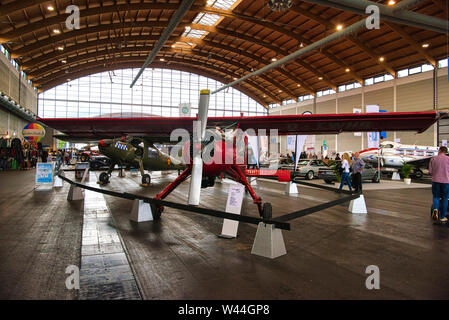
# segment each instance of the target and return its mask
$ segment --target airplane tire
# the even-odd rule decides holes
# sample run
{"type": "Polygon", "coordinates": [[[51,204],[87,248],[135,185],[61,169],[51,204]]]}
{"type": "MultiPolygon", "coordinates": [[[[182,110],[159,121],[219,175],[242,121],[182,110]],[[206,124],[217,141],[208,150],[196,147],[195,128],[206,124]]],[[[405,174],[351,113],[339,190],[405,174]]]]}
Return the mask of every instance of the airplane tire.
{"type": "Polygon", "coordinates": [[[373,178],[372,181],[374,183],[380,183],[380,181],[378,173],[376,171],[376,173],[373,178]]]}
{"type": "Polygon", "coordinates": [[[142,184],[147,184],[148,186],[151,182],[151,176],[147,174],[144,174],[142,177],[142,184]]]}
{"type": "Polygon", "coordinates": [[[109,176],[106,172],[102,172],[99,177],[100,182],[104,183],[105,184],[109,183],[109,176]]]}
{"type": "Polygon", "coordinates": [[[272,207],[271,203],[265,203],[263,204],[262,213],[262,218],[266,220],[271,220],[272,216],[272,207]]]}
{"type": "Polygon", "coordinates": [[[417,179],[421,179],[423,176],[423,172],[421,170],[417,169],[414,173],[414,177],[417,179]]]}
{"type": "Polygon", "coordinates": [[[82,163],[83,162],[87,162],[88,161],[88,157],[84,155],[81,155],[80,159],[82,163]]]}

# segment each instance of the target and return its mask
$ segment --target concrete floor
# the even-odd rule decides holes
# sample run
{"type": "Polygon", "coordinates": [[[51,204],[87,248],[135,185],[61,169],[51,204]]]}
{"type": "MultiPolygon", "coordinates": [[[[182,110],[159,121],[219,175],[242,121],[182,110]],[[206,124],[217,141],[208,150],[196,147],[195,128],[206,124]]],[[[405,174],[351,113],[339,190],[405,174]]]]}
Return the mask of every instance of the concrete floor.
{"type": "MultiPolygon", "coordinates": [[[[222,219],[166,208],[160,221],[137,224],[128,220],[132,202],[128,200],[104,196],[116,228],[120,236],[142,298],[149,299],[443,299],[449,298],[448,250],[449,228],[433,225],[429,218],[431,191],[428,187],[420,188],[364,191],[369,215],[354,215],[347,212],[348,205],[338,206],[292,221],[292,230],[283,232],[288,255],[272,260],[250,254],[257,226],[241,223],[238,238],[229,240],[216,237],[221,231],[222,219]],[[380,270],[380,290],[367,290],[365,268],[370,265],[377,265],[380,270]]],[[[83,206],[66,202],[67,183],[62,190],[47,193],[33,192],[33,172],[0,172],[0,299],[79,299],[78,293],[65,289],[65,267],[70,264],[80,265],[83,218],[83,206]]],[[[256,191],[263,199],[273,204],[273,215],[277,216],[339,198],[337,193],[299,186],[300,195],[290,196],[284,195],[284,186],[275,182],[259,181],[256,191]]],[[[129,174],[124,178],[118,178],[115,172],[110,184],[102,188],[154,196],[175,176],[153,173],[152,187],[144,188],[139,186],[140,178],[129,174]]],[[[229,183],[202,190],[202,206],[224,211],[229,183]]],[[[183,183],[167,200],[186,203],[188,183],[183,183]]],[[[257,216],[257,209],[246,196],[243,206],[243,214],[257,216]]]]}

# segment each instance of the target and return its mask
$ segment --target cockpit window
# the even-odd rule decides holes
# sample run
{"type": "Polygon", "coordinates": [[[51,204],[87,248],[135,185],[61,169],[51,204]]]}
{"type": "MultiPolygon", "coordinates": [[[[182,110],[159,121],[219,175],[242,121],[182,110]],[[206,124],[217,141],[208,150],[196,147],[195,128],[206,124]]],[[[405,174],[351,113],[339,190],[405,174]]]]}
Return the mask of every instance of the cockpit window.
{"type": "Polygon", "coordinates": [[[148,158],[153,159],[155,159],[159,157],[159,154],[157,150],[150,148],[148,150],[148,158]]]}
{"type": "Polygon", "coordinates": [[[391,144],[384,144],[386,145],[382,145],[381,148],[393,148],[395,147],[391,144]]]}

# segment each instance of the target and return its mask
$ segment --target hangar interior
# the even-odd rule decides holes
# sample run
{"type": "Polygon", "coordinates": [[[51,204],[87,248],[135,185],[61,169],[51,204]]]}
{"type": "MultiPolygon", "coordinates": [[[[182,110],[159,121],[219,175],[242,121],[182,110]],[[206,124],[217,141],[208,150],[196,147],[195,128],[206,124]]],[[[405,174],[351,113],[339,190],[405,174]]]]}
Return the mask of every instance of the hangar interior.
{"type": "MultiPolygon", "coordinates": [[[[45,125],[45,120],[78,121],[97,119],[161,117],[172,118],[199,116],[202,89],[210,89],[209,118],[290,116],[363,114],[374,104],[381,113],[449,112],[448,52],[448,0],[395,1],[273,0],[154,0],[119,0],[111,1],[61,0],[39,1],[0,0],[0,148],[10,148],[12,140],[29,141],[23,130],[28,123],[42,123],[46,133],[39,141],[50,150],[74,148],[85,141],[61,141],[64,128],[45,125]],[[383,10],[379,28],[361,28],[346,34],[346,30],[368,17],[363,8],[375,4],[383,10]],[[336,39],[322,45],[317,43],[337,34],[336,39]],[[285,59],[300,51],[296,58],[285,59]]],[[[236,239],[218,238],[224,219],[166,207],[161,219],[147,222],[130,221],[131,201],[85,189],[82,201],[66,201],[73,186],[65,181],[63,186],[44,192],[35,191],[35,169],[3,167],[0,172],[0,299],[448,299],[446,263],[449,258],[447,246],[448,228],[428,221],[433,192],[430,175],[406,185],[385,175],[380,184],[364,183],[363,195],[368,213],[350,213],[347,201],[292,221],[290,231],[282,231],[287,254],[273,260],[250,254],[258,226],[240,222],[236,239]],[[366,266],[378,265],[382,275],[380,291],[365,288],[366,266]],[[80,289],[67,289],[67,266],[80,268],[80,289]]],[[[253,190],[273,206],[273,218],[342,198],[318,179],[297,187],[298,193],[286,193],[285,183],[258,177],[253,190]]],[[[151,185],[142,188],[139,176],[129,171],[112,171],[110,184],[97,185],[101,172],[92,170],[82,181],[89,187],[154,197],[179,176],[177,170],[151,172],[151,185]]],[[[308,135],[302,151],[311,150],[320,158],[324,145],[331,159],[338,153],[357,152],[371,147],[365,131],[308,135]]],[[[448,143],[447,119],[437,118],[424,132],[387,130],[385,139],[406,145],[435,147],[448,143]]],[[[229,189],[236,183],[226,180],[202,190],[200,207],[225,211],[229,189]]],[[[166,198],[169,202],[188,203],[189,179],[166,198]]],[[[260,213],[247,192],[243,198],[241,215],[258,218],[260,213]]],[[[286,133],[273,143],[276,157],[290,153],[286,133]]],[[[63,165],[66,178],[75,181],[75,162],[63,165]]],[[[92,145],[103,139],[92,125],[92,145]]]]}

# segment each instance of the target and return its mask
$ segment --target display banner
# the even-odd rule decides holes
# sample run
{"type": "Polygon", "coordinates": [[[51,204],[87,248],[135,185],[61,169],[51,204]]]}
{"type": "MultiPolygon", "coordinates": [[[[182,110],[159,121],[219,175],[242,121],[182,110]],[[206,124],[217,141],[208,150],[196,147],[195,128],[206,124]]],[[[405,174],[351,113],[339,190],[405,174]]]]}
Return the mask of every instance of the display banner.
{"type": "Polygon", "coordinates": [[[298,135],[296,139],[296,150],[295,169],[297,165],[300,157],[300,155],[304,147],[305,142],[308,136],[306,135],[298,135]]]}
{"type": "Polygon", "coordinates": [[[268,146],[269,148],[268,141],[268,136],[259,136],[259,151],[260,155],[259,156],[259,160],[263,163],[268,163],[269,159],[268,158],[268,153],[269,151],[268,146]]]}
{"type": "Polygon", "coordinates": [[[259,163],[259,154],[258,141],[258,137],[256,136],[248,136],[248,147],[253,150],[254,159],[248,159],[248,163],[250,164],[254,164],[258,165],[259,163]]]}
{"type": "Polygon", "coordinates": [[[35,189],[52,189],[53,185],[54,176],[53,173],[53,168],[54,164],[52,163],[37,163],[36,166],[35,187],[35,189]]]}
{"type": "Polygon", "coordinates": [[[296,136],[294,135],[291,135],[287,136],[287,150],[294,151],[295,151],[296,141],[296,136]]]}
{"type": "MultiPolygon", "coordinates": [[[[379,132],[367,132],[368,142],[368,148],[379,148],[380,135],[379,132]]],[[[379,106],[377,105],[366,105],[366,113],[379,113],[379,106]]]]}

